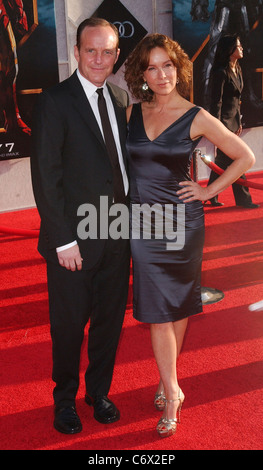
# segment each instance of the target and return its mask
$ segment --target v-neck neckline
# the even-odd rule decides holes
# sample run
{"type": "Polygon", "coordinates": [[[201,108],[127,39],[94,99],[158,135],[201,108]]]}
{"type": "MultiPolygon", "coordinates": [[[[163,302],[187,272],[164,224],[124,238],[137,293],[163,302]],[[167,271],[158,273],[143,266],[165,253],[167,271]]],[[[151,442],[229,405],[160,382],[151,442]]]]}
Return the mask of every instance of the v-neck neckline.
{"type": "Polygon", "coordinates": [[[157,140],[167,131],[173,126],[186,116],[191,111],[197,107],[198,106],[194,106],[188,109],[183,115],[178,118],[165,129],[154,139],[152,140],[148,137],[144,123],[142,109],[141,102],[140,105],[140,110],[142,123],[144,132],[146,137],[149,142],[153,143],[157,140]]]}

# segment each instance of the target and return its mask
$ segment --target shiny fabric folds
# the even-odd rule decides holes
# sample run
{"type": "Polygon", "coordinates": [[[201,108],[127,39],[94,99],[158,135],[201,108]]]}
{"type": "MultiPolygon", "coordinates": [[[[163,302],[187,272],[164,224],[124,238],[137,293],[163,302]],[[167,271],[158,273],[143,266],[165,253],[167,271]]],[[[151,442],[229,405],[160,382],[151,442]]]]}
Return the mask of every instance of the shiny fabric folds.
{"type": "Polygon", "coordinates": [[[199,111],[199,107],[193,107],[173,123],[153,141],[149,140],[145,131],[140,104],[134,104],[128,128],[127,146],[129,157],[131,216],[130,224],[131,232],[131,245],[133,264],[133,279],[134,317],[139,321],[149,323],[160,323],[178,320],[202,312],[201,291],[201,270],[204,236],[204,216],[202,202],[198,201],[184,204],[175,193],[180,189],[179,182],[190,179],[190,168],[193,151],[199,140],[192,141],[190,137],[190,130],[193,119],[199,111]],[[172,207],[173,229],[175,233],[180,227],[180,218],[178,218],[178,204],[184,205],[184,246],[173,249],[167,248],[171,242],[165,230],[156,230],[156,216],[160,221],[168,204],[172,207]],[[148,218],[148,228],[145,222],[145,214],[142,210],[140,219],[134,217],[134,207],[146,207],[145,204],[155,208],[148,218]]]}

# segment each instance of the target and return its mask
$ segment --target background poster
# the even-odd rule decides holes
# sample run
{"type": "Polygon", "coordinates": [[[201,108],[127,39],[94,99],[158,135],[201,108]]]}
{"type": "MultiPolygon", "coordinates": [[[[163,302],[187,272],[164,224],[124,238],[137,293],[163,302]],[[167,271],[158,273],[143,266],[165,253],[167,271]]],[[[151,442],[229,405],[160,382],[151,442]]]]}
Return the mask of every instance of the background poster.
{"type": "Polygon", "coordinates": [[[30,156],[30,132],[33,106],[37,95],[44,89],[53,85],[59,81],[56,35],[54,8],[54,0],[0,0],[0,161],[5,160],[30,156]]]}
{"type": "Polygon", "coordinates": [[[120,44],[119,42],[120,52],[118,60],[114,67],[113,72],[115,74],[125,61],[128,56],[138,43],[147,33],[147,31],[139,22],[119,0],[104,0],[92,16],[103,18],[112,23],[116,26],[119,32],[120,44]]]}
{"type": "Polygon", "coordinates": [[[206,97],[206,81],[209,76],[209,71],[212,64],[216,45],[222,34],[239,33],[244,50],[244,58],[239,62],[242,68],[244,81],[241,110],[243,117],[242,122],[244,127],[255,127],[263,125],[263,56],[262,52],[263,46],[263,31],[262,0],[173,0],[173,34],[174,40],[178,41],[188,54],[193,63],[193,103],[209,109],[209,97],[206,97]]]}

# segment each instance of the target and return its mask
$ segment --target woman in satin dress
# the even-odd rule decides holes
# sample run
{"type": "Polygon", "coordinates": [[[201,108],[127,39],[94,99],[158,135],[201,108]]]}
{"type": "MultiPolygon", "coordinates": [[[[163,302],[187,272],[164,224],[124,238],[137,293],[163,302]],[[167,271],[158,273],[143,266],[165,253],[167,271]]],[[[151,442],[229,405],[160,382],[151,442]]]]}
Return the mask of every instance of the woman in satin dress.
{"type": "Polygon", "coordinates": [[[187,100],[192,74],[192,65],[188,57],[178,43],[161,34],[152,34],[144,38],[136,47],[126,61],[125,78],[130,91],[138,103],[132,105],[127,109],[128,127],[127,145],[129,156],[131,212],[131,245],[133,264],[134,316],[138,321],[150,324],[151,341],[160,376],[160,380],[154,401],[156,408],[164,412],[157,425],[157,432],[163,438],[175,433],[185,395],[179,385],[177,377],[177,359],[181,348],[189,316],[202,312],[200,279],[204,236],[203,201],[210,199],[230,185],[254,164],[254,154],[245,143],[231,132],[219,121],[203,109],[196,106],[187,100]],[[191,180],[189,173],[193,150],[203,135],[231,157],[233,162],[217,180],[206,188],[191,180]],[[162,232],[160,225],[156,228],[156,220],[164,215],[164,225],[171,221],[166,219],[166,206],[174,209],[169,215],[178,240],[172,244],[170,233],[162,232]],[[135,226],[134,207],[143,209],[139,221],[139,231],[135,226]],[[145,218],[145,209],[155,209],[145,218]]]}

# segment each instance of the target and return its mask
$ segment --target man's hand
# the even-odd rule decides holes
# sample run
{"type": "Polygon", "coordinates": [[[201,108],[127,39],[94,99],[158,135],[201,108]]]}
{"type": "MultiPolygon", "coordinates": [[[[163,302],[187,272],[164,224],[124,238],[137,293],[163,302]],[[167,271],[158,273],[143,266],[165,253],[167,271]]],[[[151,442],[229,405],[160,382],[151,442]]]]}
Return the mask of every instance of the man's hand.
{"type": "Polygon", "coordinates": [[[69,270],[73,271],[82,269],[82,263],[83,259],[81,257],[78,245],[74,245],[74,246],[64,250],[57,253],[59,264],[69,270]]]}

